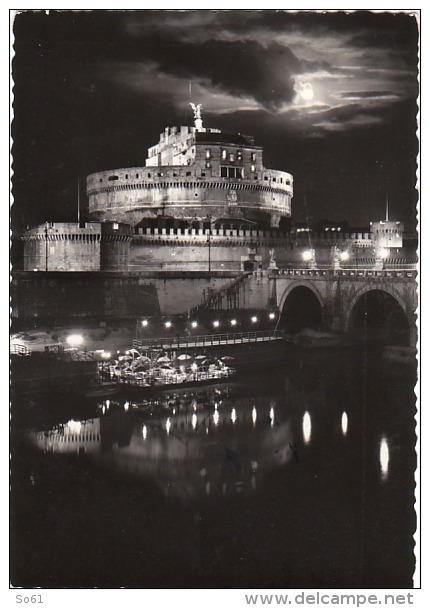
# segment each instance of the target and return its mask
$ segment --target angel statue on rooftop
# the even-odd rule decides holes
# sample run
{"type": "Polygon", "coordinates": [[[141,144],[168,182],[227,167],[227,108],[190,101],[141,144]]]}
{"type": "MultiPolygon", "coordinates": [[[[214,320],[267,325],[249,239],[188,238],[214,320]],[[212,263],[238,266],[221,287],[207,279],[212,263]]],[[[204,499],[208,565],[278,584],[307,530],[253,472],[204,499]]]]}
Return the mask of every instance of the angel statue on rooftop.
{"type": "Polygon", "coordinates": [[[195,105],[194,103],[190,102],[190,105],[193,110],[195,120],[200,120],[201,118],[201,116],[202,104],[199,104],[195,105]]]}

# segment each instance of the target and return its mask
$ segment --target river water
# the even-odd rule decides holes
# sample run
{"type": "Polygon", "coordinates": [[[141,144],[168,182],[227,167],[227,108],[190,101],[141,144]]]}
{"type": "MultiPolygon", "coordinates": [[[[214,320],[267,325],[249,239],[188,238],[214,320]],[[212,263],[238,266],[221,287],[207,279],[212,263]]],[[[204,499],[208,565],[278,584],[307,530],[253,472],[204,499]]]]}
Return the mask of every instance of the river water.
{"type": "Polygon", "coordinates": [[[384,365],[373,353],[341,350],[316,353],[295,352],[276,370],[241,374],[231,383],[190,390],[171,391],[146,397],[127,396],[101,401],[73,401],[65,395],[38,398],[23,412],[12,414],[11,455],[11,581],[14,586],[37,587],[232,588],[407,588],[413,586],[414,542],[415,403],[414,376],[384,365]]]}

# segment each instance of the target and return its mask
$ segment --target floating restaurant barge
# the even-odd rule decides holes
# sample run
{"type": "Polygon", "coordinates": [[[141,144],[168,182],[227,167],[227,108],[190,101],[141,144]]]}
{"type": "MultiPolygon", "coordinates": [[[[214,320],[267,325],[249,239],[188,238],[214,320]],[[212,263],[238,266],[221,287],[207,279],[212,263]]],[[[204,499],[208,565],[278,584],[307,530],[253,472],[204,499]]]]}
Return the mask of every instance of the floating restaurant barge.
{"type": "Polygon", "coordinates": [[[133,348],[113,361],[100,362],[100,374],[106,380],[112,380],[124,385],[142,388],[166,388],[174,386],[190,386],[223,381],[230,379],[239,371],[256,368],[261,369],[283,361],[286,350],[285,333],[273,331],[205,335],[192,338],[148,340],[134,340],[133,348]]]}

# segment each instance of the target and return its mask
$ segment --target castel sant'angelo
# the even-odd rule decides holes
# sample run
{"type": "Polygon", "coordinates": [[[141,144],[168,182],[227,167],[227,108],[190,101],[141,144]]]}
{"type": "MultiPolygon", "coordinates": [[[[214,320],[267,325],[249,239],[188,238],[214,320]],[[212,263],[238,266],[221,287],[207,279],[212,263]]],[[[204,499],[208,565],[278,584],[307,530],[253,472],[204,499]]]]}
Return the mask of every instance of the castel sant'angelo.
{"type": "Polygon", "coordinates": [[[68,224],[51,224],[30,230],[24,236],[24,270],[127,270],[131,271],[160,270],[252,270],[270,262],[269,250],[284,245],[293,194],[293,177],[289,173],[264,168],[262,148],[255,145],[252,137],[236,133],[224,133],[217,129],[203,127],[200,105],[192,104],[194,112],[194,126],[167,127],[160,135],[159,142],[150,148],[144,165],[98,172],[87,177],[87,189],[90,222],[83,226],[68,224]],[[45,246],[46,237],[51,248],[47,268],[45,246]],[[98,260],[98,244],[100,244],[100,264],[98,260]]]}
{"type": "Polygon", "coordinates": [[[144,166],[105,170],[87,176],[88,220],[68,223],[46,222],[23,233],[23,270],[15,269],[13,275],[13,320],[41,323],[43,319],[56,322],[62,319],[131,319],[152,314],[180,314],[209,303],[219,291],[227,307],[261,309],[274,299],[269,277],[275,272],[301,268],[380,268],[407,262],[407,250],[403,244],[403,223],[389,219],[387,206],[385,219],[370,223],[370,228],[350,229],[342,222],[321,222],[317,225],[291,225],[293,177],[290,173],[264,167],[262,147],[256,146],[251,136],[203,127],[202,106],[191,104],[194,112],[194,126],[166,127],[155,145],[149,148],[144,166]]]}
{"type": "Polygon", "coordinates": [[[29,230],[24,234],[24,271],[123,271],[134,272],[157,271],[225,271],[240,272],[266,269],[274,260],[280,268],[302,263],[304,250],[314,246],[312,262],[331,265],[334,256],[344,254],[350,258],[376,258],[378,248],[388,247],[391,255],[402,247],[403,224],[385,218],[382,226],[371,224],[370,230],[346,231],[341,225],[320,228],[320,232],[314,232],[310,241],[309,227],[291,230],[290,223],[293,192],[293,176],[287,172],[266,168],[263,163],[263,151],[249,135],[222,132],[218,129],[203,127],[201,104],[193,105],[195,126],[166,127],[156,145],[149,148],[145,165],[97,172],[87,177],[89,223],[48,223],[29,230]]]}

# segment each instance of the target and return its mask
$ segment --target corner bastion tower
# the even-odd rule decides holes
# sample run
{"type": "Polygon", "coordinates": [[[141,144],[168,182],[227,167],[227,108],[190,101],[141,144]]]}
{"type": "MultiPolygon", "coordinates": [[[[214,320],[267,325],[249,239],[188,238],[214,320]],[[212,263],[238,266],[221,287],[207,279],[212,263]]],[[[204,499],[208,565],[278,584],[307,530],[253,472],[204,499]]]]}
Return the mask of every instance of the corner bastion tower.
{"type": "Polygon", "coordinates": [[[90,220],[98,222],[117,222],[130,225],[135,233],[132,241],[129,264],[129,271],[160,270],[251,270],[268,263],[270,249],[276,248],[279,240],[286,241],[283,229],[291,215],[291,201],[293,194],[293,177],[289,173],[265,168],[263,164],[263,149],[255,145],[252,137],[203,127],[200,105],[191,104],[194,111],[194,126],[167,127],[160,135],[159,143],[149,148],[144,167],[131,167],[93,173],[86,178],[90,220]]]}

